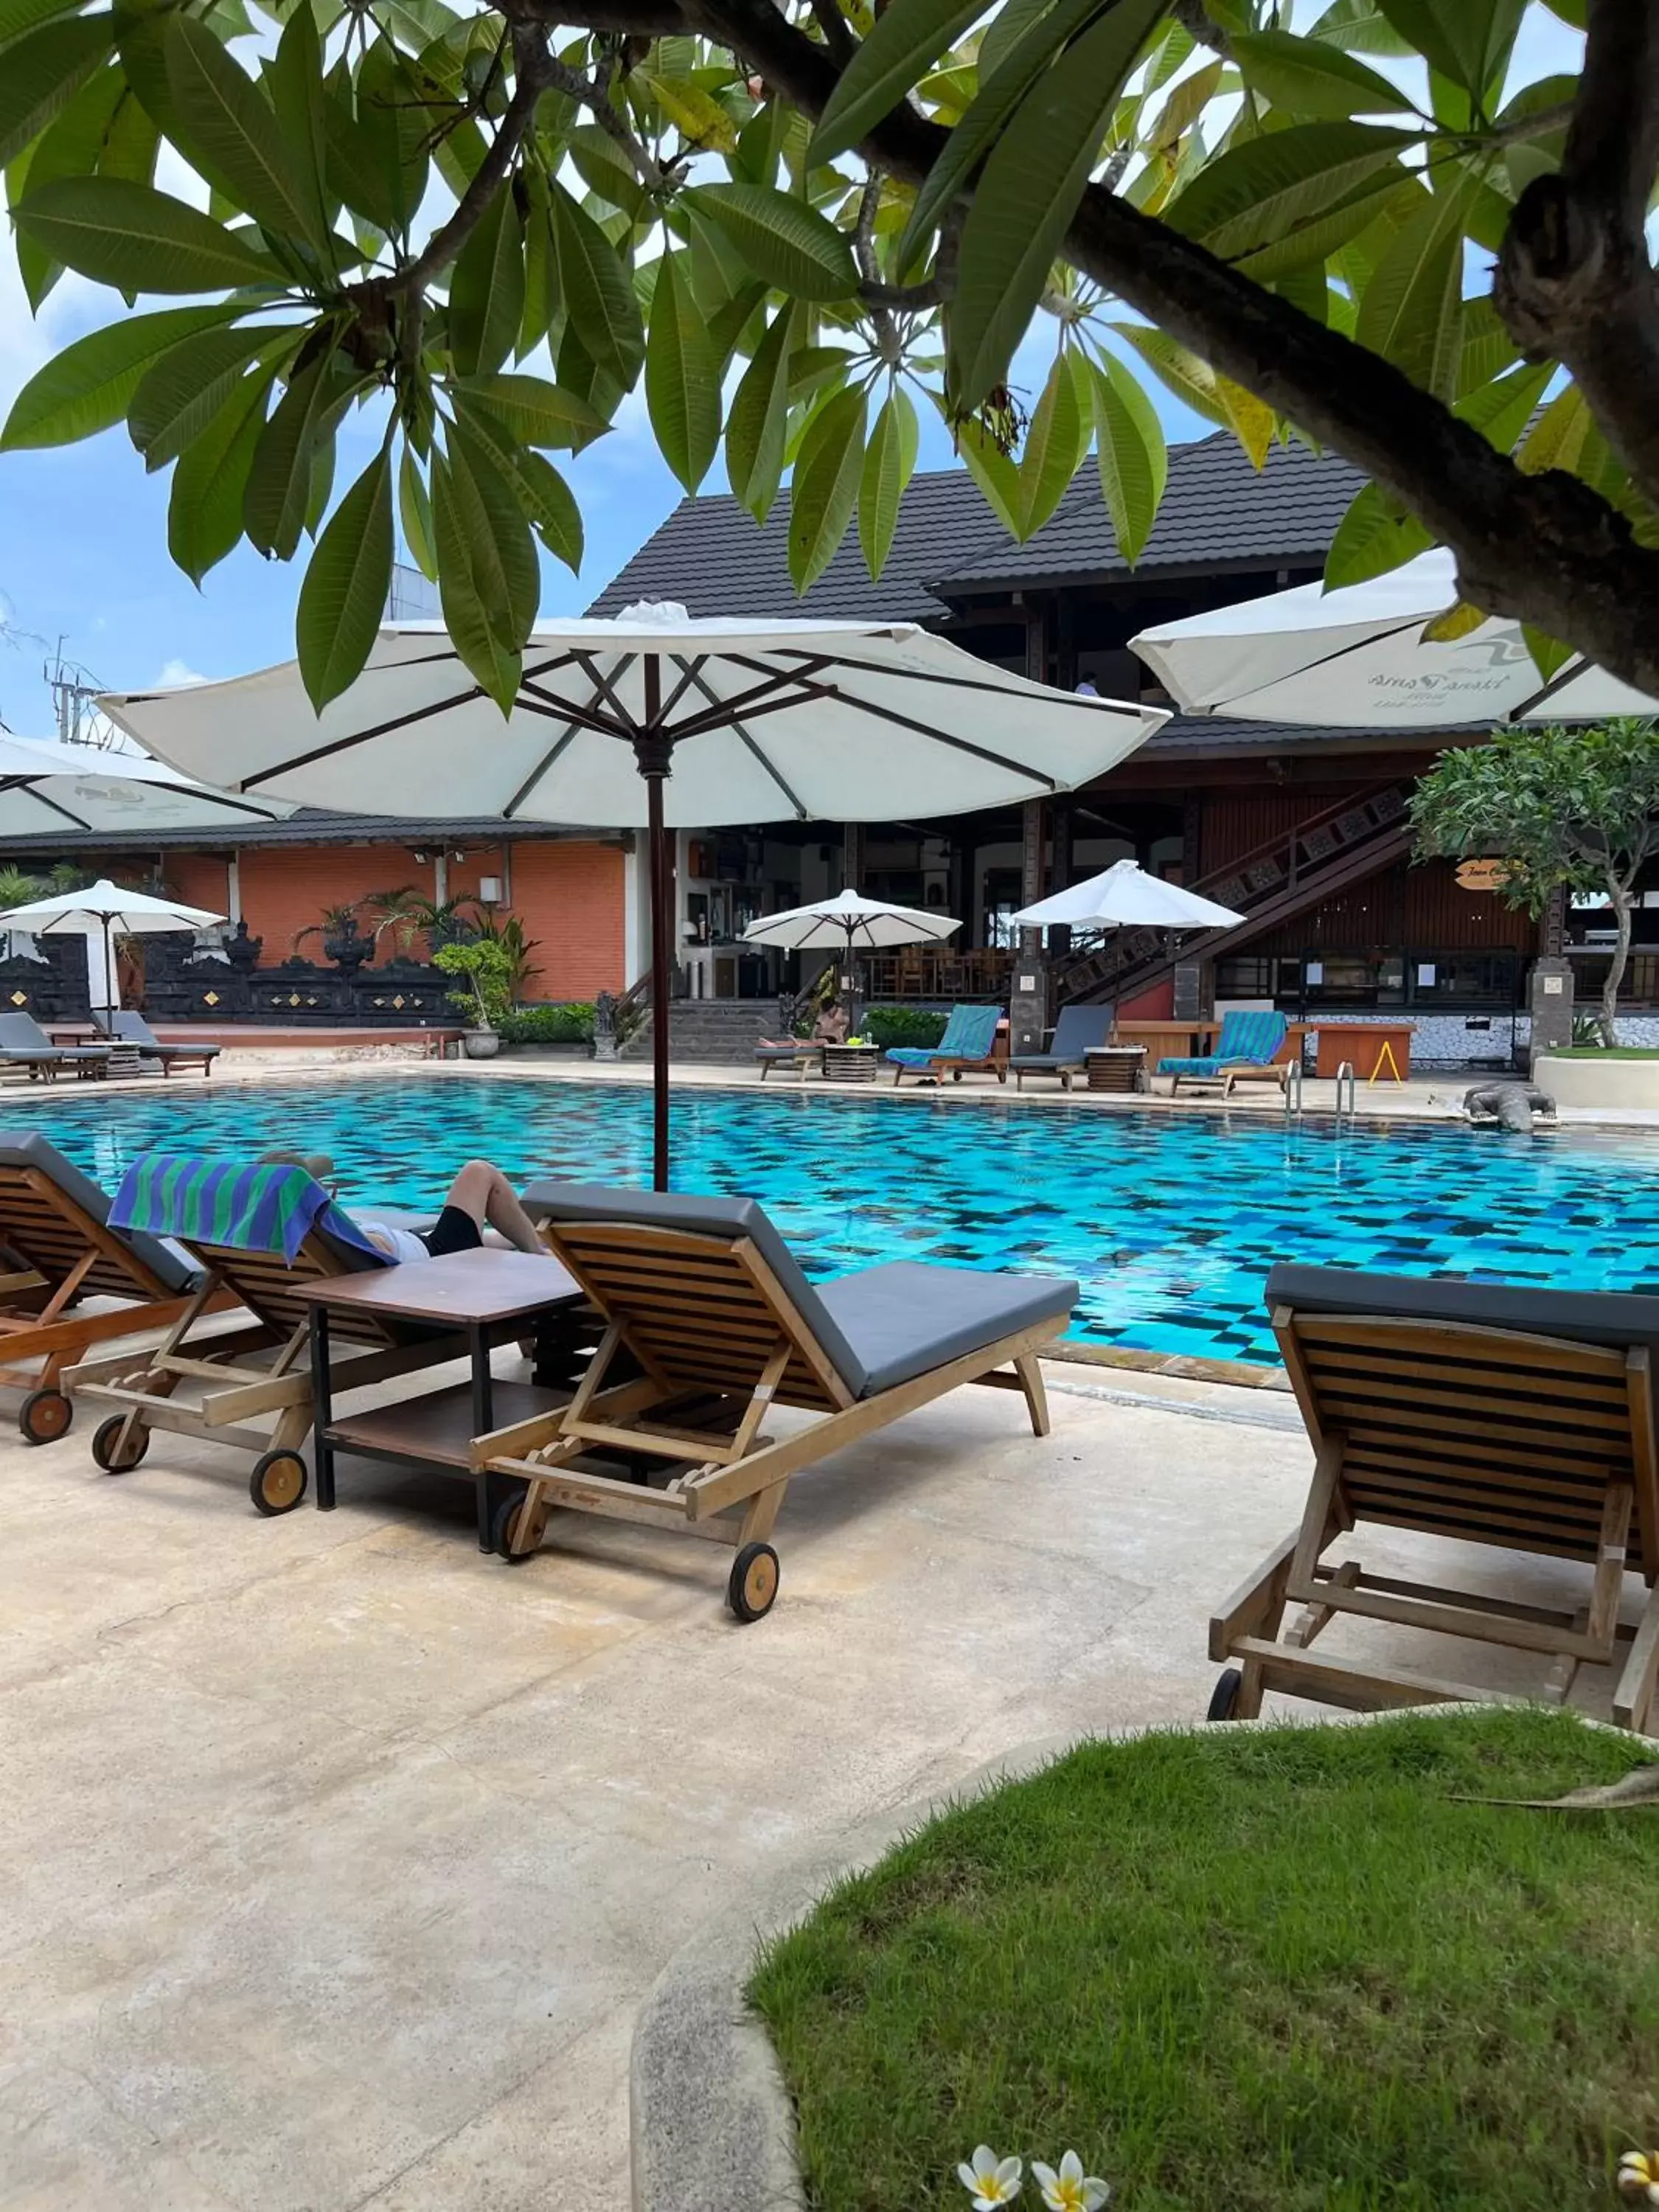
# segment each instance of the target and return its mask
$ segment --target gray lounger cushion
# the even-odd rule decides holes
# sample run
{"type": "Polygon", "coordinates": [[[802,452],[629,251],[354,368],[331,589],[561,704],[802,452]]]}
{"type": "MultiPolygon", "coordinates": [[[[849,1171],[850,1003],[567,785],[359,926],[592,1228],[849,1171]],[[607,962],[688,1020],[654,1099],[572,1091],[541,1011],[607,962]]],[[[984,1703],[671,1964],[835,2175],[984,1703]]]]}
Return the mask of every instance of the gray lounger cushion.
{"type": "Polygon", "coordinates": [[[813,1288],[759,1205],[750,1200],[562,1183],[549,1179],[531,1185],[522,1200],[534,1219],[624,1222],[732,1240],[750,1238],[854,1396],[870,1396],[1048,1316],[1069,1314],[1079,1296],[1079,1285],[1069,1279],[1000,1274],[908,1261],[865,1269],[813,1288]]]}
{"type": "Polygon", "coordinates": [[[106,1061],[110,1052],[106,1045],[54,1045],[32,1016],[20,1010],[0,1014],[0,1057],[72,1060],[94,1058],[106,1061]]]}
{"type": "MultiPolygon", "coordinates": [[[[35,1169],[51,1180],[100,1225],[106,1225],[109,1201],[105,1191],[80,1171],[43,1137],[34,1132],[0,1130],[0,1167],[35,1169]]],[[[140,1231],[114,1230],[110,1233],[129,1247],[169,1289],[179,1294],[193,1289],[201,1279],[200,1272],[175,1245],[140,1231]]],[[[3,1206],[0,1206],[0,1243],[6,1237],[3,1206]]]]}
{"type": "Polygon", "coordinates": [[[852,1349],[863,1375],[858,1395],[874,1395],[1032,1324],[1070,1314],[1079,1297],[1079,1285],[1070,1279],[985,1272],[934,1263],[897,1261],[865,1268],[818,1285],[817,1297],[852,1349]]]}
{"type": "Polygon", "coordinates": [[[146,1051],[165,1058],[172,1055],[216,1057],[221,1047],[192,1043],[164,1043],[156,1037],[146,1018],[137,1010],[112,1011],[106,1033],[116,1040],[133,1044],[146,1051]]]}
{"type": "Polygon", "coordinates": [[[1314,1313],[1368,1315],[1502,1328],[1614,1347],[1649,1344],[1659,1358],[1659,1298],[1637,1292],[1571,1291],[1437,1278],[1424,1279],[1281,1262],[1272,1268],[1265,1287],[1266,1304],[1314,1313]]]}
{"type": "Polygon", "coordinates": [[[1106,1046],[1115,1012],[1111,1006],[1067,1006],[1060,1011],[1048,1051],[1013,1056],[1009,1064],[1012,1068],[1032,1071],[1083,1066],[1087,1050],[1106,1046]]]}

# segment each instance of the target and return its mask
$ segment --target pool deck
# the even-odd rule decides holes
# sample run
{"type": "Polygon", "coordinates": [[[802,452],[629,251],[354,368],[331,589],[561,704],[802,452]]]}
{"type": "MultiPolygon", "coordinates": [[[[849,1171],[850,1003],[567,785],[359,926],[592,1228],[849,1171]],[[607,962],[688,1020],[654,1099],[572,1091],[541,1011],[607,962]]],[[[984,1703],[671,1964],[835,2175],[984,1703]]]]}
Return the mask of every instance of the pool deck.
{"type": "MultiPolygon", "coordinates": [[[[671,1076],[675,1088],[765,1091],[770,1095],[898,1098],[918,1110],[972,1108],[987,1101],[1038,1113],[1059,1105],[1104,1113],[1195,1112],[1282,1120],[1285,1105],[1278,1087],[1262,1083],[1242,1086],[1226,1101],[1213,1094],[1115,1096],[1060,1089],[1057,1082],[1039,1080],[1023,1091],[986,1077],[968,1076],[959,1083],[896,1088],[889,1078],[872,1085],[850,1086],[775,1074],[763,1082],[757,1067],[675,1061],[671,1076]]],[[[509,1054],[488,1061],[435,1061],[418,1040],[341,1045],[295,1036],[282,1044],[227,1045],[209,1086],[233,1082],[289,1080],[330,1074],[353,1080],[381,1073],[446,1080],[518,1079],[649,1085],[650,1063],[509,1054]]],[[[1463,1120],[1462,1095],[1476,1081],[1504,1079],[1475,1072],[1447,1071],[1395,1083],[1359,1084],[1354,1109],[1361,1120],[1463,1120]]],[[[1563,1127],[1659,1127],[1659,1108],[1563,1107],[1559,1118],[1563,1127]]],[[[1309,1077],[1303,1091],[1304,1111],[1311,1118],[1335,1112],[1334,1085],[1309,1077]]],[[[66,1095],[83,1098],[91,1091],[158,1088],[159,1078],[147,1076],[84,1085],[64,1083],[66,1095]]],[[[54,1087],[15,1079],[0,1083],[0,1120],[8,1097],[48,1099],[54,1087]]],[[[175,1077],[170,1087],[182,1090],[189,1078],[175,1077]]]]}
{"type": "MultiPolygon", "coordinates": [[[[518,2212],[627,2203],[627,2060],[636,2008],[671,1954],[709,1915],[739,1909],[771,1874],[1030,1739],[1198,1719],[1210,1691],[1206,1614],[1297,1518],[1311,1457],[1290,1402],[1200,1384],[1054,1370],[1054,1436],[1034,1440],[1012,1396],[963,1390],[797,1480],[779,1526],[782,1594],[767,1621],[738,1628],[718,1602],[724,1560],[709,1547],[568,1515],[554,1520],[545,1550],[515,1571],[476,1551],[463,1487],[357,1461],[342,1464],[339,1510],[260,1521],[247,1504],[246,1457],[159,1433],[142,1468],[113,1480],[91,1465],[88,1408],[61,1443],[26,1449],[6,1416],[0,1447],[0,1671],[7,1905],[0,1935],[0,2204],[37,2212],[518,2212]]],[[[1535,1662],[1468,1645],[1452,1655],[1474,1678],[1515,1687],[1536,1679],[1535,1662]]],[[[1542,1562],[1528,1579],[1540,1601],[1577,1602],[1578,1577],[1542,1562]]]]}

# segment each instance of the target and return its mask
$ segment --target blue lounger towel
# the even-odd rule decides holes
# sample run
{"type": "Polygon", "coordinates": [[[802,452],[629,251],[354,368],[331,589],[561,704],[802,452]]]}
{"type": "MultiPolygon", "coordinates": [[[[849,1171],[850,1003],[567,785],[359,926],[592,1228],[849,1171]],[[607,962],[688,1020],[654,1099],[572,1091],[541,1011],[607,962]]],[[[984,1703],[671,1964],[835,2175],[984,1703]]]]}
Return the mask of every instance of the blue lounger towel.
{"type": "Polygon", "coordinates": [[[303,1169],[289,1164],[237,1162],[156,1153],[143,1155],[130,1167],[110,1208],[110,1225],[202,1244],[245,1250],[280,1253],[290,1267],[313,1226],[361,1264],[390,1265],[390,1260],[303,1169]]]}
{"type": "Polygon", "coordinates": [[[896,1047],[888,1049],[884,1057],[900,1069],[926,1071],[942,1060],[985,1061],[990,1058],[1002,1009],[997,1006],[960,1002],[952,1007],[945,1034],[933,1048],[896,1047]]]}
{"type": "Polygon", "coordinates": [[[1284,1042],[1287,1029],[1286,1018],[1274,1012],[1233,1012],[1225,1016],[1215,1050],[1208,1055],[1192,1057],[1168,1057],[1159,1060],[1157,1073],[1163,1075],[1200,1077],[1223,1075],[1231,1066],[1269,1066],[1284,1042]]]}

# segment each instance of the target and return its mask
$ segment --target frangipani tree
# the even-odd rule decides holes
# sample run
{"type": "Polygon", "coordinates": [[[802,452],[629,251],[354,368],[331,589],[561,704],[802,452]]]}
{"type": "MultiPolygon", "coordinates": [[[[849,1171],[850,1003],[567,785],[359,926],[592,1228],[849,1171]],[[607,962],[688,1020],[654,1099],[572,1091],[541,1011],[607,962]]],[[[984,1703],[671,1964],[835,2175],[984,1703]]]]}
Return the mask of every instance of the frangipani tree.
{"type": "Polygon", "coordinates": [[[1444,752],[1413,793],[1412,815],[1421,855],[1495,855],[1504,862],[1500,893],[1509,903],[1540,915],[1559,889],[1605,896],[1613,915],[1617,938],[1598,1016],[1604,1045],[1613,1048],[1618,994],[1630,954],[1632,913],[1638,876],[1659,843],[1659,726],[1646,719],[1620,718],[1591,729],[1552,726],[1499,729],[1487,744],[1444,752]]]}
{"type": "Polygon", "coordinates": [[[0,0],[0,148],[25,283],[37,307],[65,267],[112,288],[133,310],[58,356],[18,398],[0,446],[51,446],[125,422],[149,468],[173,468],[167,535],[174,559],[198,580],[244,536],[272,558],[307,557],[297,647],[313,700],[334,696],[360,667],[383,605],[398,522],[477,681],[505,702],[538,596],[537,542],[575,566],[582,520],[554,455],[599,437],[636,386],[668,464],[694,489],[722,447],[733,490],[760,517],[788,489],[791,568],[805,589],[856,520],[872,572],[886,559],[924,406],[940,409],[987,500],[1016,537],[1044,523],[1092,443],[1119,540],[1132,559],[1146,543],[1164,481],[1164,446],[1146,382],[1158,378],[1262,460],[1274,438],[1310,438],[1341,450],[1371,477],[1337,537],[1331,573],[1355,580],[1439,538],[1455,550],[1464,601],[1526,620],[1547,667],[1566,641],[1644,689],[1659,690],[1659,323],[1643,225],[1659,152],[1659,27],[1637,0],[1548,0],[1565,23],[1588,23],[1583,72],[1514,82],[1516,39],[1540,0],[1341,0],[1292,12],[1283,0],[0,0]],[[1007,388],[1011,361],[1034,321],[1054,337],[1053,364],[1030,404],[1007,388]],[[374,459],[343,490],[333,481],[339,426],[361,408],[380,433],[374,459]]]}

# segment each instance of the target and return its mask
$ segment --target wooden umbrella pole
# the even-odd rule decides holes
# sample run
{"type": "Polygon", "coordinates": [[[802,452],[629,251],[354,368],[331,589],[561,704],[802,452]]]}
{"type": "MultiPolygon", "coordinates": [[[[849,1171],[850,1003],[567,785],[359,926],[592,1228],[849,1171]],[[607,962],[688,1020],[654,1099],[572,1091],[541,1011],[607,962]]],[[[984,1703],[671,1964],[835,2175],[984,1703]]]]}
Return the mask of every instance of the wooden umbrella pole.
{"type": "Polygon", "coordinates": [[[658,726],[661,711],[660,661],[655,653],[647,653],[641,661],[646,726],[635,736],[635,761],[647,787],[648,866],[651,902],[653,1060],[653,1189],[662,1193],[669,1188],[670,1131],[669,1108],[670,936],[672,891],[665,824],[663,787],[672,765],[672,745],[658,726]]]}
{"type": "Polygon", "coordinates": [[[647,776],[649,865],[652,910],[652,986],[653,1114],[653,1188],[660,1192],[669,1188],[669,938],[671,894],[663,805],[663,776],[654,774],[647,776]]]}

